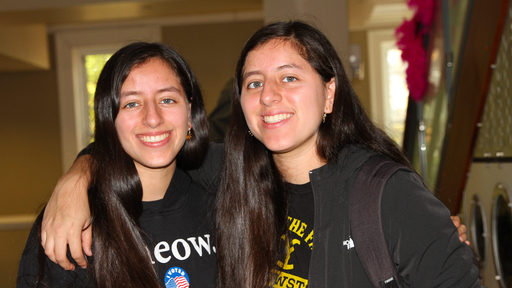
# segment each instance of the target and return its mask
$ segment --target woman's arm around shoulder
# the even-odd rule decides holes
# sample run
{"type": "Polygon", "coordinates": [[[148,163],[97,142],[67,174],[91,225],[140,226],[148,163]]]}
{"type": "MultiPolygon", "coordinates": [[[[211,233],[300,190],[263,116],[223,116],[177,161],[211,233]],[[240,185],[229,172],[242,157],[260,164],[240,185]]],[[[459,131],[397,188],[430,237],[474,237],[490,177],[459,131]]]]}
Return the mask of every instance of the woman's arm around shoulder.
{"type": "Polygon", "coordinates": [[[90,211],[88,202],[87,189],[90,177],[87,155],[79,157],[68,171],[59,180],[46,207],[41,228],[41,242],[46,254],[50,260],[58,264],[67,270],[71,270],[75,269],[75,265],[70,262],[67,256],[67,245],[69,244],[71,255],[78,265],[85,268],[87,264],[84,254],[92,256],[92,234],[90,226],[90,211]]]}

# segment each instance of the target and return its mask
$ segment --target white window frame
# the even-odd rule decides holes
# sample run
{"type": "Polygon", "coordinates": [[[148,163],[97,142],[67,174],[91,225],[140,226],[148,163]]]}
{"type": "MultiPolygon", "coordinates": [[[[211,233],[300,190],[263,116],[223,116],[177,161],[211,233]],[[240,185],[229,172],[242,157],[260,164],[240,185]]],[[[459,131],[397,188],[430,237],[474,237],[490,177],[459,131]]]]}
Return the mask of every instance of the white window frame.
{"type": "Polygon", "coordinates": [[[63,171],[69,169],[79,151],[89,143],[90,138],[87,100],[88,96],[86,89],[86,76],[83,66],[84,54],[112,53],[128,43],[138,41],[161,42],[161,30],[159,25],[145,25],[143,26],[109,27],[81,28],[55,32],[55,46],[56,54],[59,102],[60,124],[62,164],[63,171]]]}
{"type": "Polygon", "coordinates": [[[383,128],[386,132],[391,132],[388,128],[391,124],[391,106],[389,102],[389,73],[387,63],[387,52],[388,50],[396,47],[395,29],[380,29],[378,30],[371,30],[367,32],[367,37],[369,60],[369,71],[371,114],[372,119],[379,127],[383,128]]]}

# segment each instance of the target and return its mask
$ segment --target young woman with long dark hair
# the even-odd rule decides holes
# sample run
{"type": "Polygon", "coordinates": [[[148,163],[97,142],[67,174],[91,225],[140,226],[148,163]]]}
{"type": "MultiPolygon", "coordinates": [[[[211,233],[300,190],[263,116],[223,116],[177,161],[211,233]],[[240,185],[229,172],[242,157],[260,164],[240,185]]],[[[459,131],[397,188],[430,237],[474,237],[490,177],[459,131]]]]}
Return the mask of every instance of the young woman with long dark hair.
{"type": "MultiPolygon", "coordinates": [[[[238,62],[234,84],[231,123],[225,141],[224,160],[216,202],[218,281],[219,287],[372,287],[355,251],[350,231],[350,198],[354,181],[362,164],[374,155],[381,155],[411,168],[410,164],[393,141],[370,121],[347,79],[340,60],[331,44],[320,31],[303,22],[282,22],[267,25],[256,32],[245,44],[238,62]]],[[[450,221],[449,210],[424,187],[418,175],[412,172],[399,171],[390,178],[383,194],[382,209],[383,228],[389,248],[405,287],[478,287],[478,268],[472,264],[472,250],[459,241],[457,230],[450,221]]],[[[201,171],[206,184],[216,176],[217,169],[209,157],[201,171]]]]}
{"type": "MultiPolygon", "coordinates": [[[[230,127],[225,139],[225,163],[221,177],[221,183],[217,197],[217,237],[219,281],[221,287],[293,287],[372,287],[357,256],[350,230],[350,197],[355,179],[362,164],[372,156],[381,155],[406,166],[412,167],[394,142],[369,119],[352,88],[336,51],[324,35],[309,25],[299,22],[269,24],[254,33],[244,46],[236,70],[230,127]]],[[[456,230],[450,220],[448,209],[426,189],[417,174],[399,170],[389,180],[384,191],[382,203],[383,228],[391,254],[403,281],[403,287],[479,287],[478,269],[472,262],[473,253],[469,247],[459,242],[456,230]]]]}
{"type": "Polygon", "coordinates": [[[88,258],[88,270],[66,271],[46,257],[39,241],[42,213],[34,226],[21,259],[17,287],[164,287],[172,283],[189,284],[198,287],[213,287],[215,276],[215,260],[213,226],[204,221],[208,214],[209,199],[206,192],[194,183],[181,169],[197,167],[201,164],[208,146],[207,126],[202,96],[194,75],[184,59],[173,49],[163,44],[142,42],[128,45],[118,51],[108,60],[99,77],[95,94],[95,143],[91,149],[88,165],[91,172],[91,179],[88,191],[93,239],[94,256],[88,258]]]}

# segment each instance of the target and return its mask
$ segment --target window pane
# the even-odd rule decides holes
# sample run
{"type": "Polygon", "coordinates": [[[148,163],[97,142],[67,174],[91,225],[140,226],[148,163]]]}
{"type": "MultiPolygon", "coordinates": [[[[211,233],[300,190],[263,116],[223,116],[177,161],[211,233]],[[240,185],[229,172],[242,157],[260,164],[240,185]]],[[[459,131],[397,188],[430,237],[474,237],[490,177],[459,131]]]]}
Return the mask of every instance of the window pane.
{"type": "Polygon", "coordinates": [[[386,119],[387,127],[390,132],[390,137],[400,145],[402,145],[408,99],[409,92],[407,86],[405,75],[406,65],[402,62],[401,55],[401,51],[396,48],[387,49],[387,57],[386,61],[388,69],[387,70],[387,78],[389,90],[386,92],[388,104],[386,106],[390,108],[387,114],[388,119],[386,119]]]}
{"type": "MultiPolygon", "coordinates": [[[[89,124],[91,135],[94,135],[95,126],[94,121],[94,95],[98,78],[101,71],[106,62],[111,56],[113,54],[91,54],[85,56],[85,65],[87,77],[88,104],[89,110],[89,124]]],[[[91,138],[91,142],[93,142],[94,138],[91,138]]]]}

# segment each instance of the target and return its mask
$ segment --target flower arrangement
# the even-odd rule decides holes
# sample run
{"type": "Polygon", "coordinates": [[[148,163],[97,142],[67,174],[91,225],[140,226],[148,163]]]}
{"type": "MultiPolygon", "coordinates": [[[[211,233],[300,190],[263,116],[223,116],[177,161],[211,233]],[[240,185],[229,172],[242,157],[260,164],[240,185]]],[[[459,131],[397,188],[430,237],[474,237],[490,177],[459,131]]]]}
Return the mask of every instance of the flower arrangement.
{"type": "Polygon", "coordinates": [[[396,29],[395,34],[397,38],[397,46],[402,52],[402,60],[408,64],[406,71],[406,80],[411,97],[418,102],[424,97],[428,84],[427,68],[426,41],[427,37],[431,30],[434,16],[435,4],[434,0],[408,0],[407,3],[410,8],[415,10],[414,16],[409,20],[404,19],[404,22],[396,29]]]}

